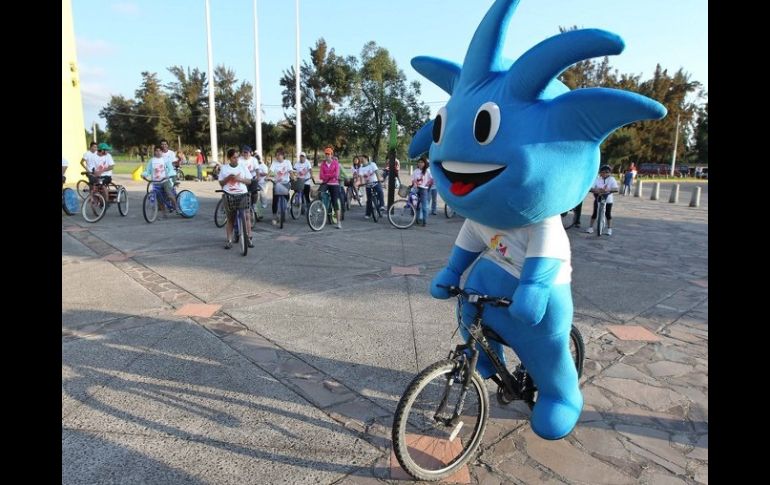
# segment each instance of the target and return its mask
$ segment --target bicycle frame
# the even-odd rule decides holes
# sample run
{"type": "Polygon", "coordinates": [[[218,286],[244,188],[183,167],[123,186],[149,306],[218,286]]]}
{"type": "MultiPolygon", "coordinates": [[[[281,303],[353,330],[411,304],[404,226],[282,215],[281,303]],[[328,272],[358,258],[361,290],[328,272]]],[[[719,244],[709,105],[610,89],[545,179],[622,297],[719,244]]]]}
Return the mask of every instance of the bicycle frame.
{"type": "MultiPolygon", "coordinates": [[[[159,207],[168,210],[174,209],[166,194],[163,185],[166,182],[152,182],[152,193],[156,196],[155,203],[161,202],[163,205],[159,207]]],[[[175,189],[172,184],[172,194],[176,197],[177,194],[175,189]]]]}

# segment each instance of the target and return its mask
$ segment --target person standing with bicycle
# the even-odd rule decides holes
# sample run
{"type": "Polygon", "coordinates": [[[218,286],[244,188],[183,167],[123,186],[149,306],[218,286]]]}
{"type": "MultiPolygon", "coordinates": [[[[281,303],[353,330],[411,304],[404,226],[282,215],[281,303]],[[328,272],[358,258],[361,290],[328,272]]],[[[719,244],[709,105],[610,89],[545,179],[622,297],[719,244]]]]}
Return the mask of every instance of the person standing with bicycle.
{"type": "Polygon", "coordinates": [[[362,163],[361,167],[358,172],[366,186],[367,201],[365,218],[370,219],[372,212],[375,208],[372,205],[372,192],[376,190],[377,192],[379,209],[383,209],[384,199],[384,195],[382,187],[377,177],[377,164],[366,155],[361,155],[362,163]]]}
{"type": "Polygon", "coordinates": [[[412,188],[418,192],[419,200],[417,218],[417,224],[425,227],[428,215],[429,203],[429,192],[434,183],[429,169],[427,157],[423,156],[418,161],[417,166],[412,175],[412,188]]]}
{"type": "MultiPolygon", "coordinates": [[[[145,181],[158,183],[165,179],[163,183],[163,188],[167,199],[173,207],[173,211],[178,212],[176,197],[173,191],[173,183],[171,177],[176,173],[170,160],[163,158],[161,148],[157,145],[154,149],[154,156],[148,160],[147,164],[144,171],[141,176],[145,181]]],[[[162,211],[165,204],[158,204],[162,211]]]]}
{"type": "Polygon", "coordinates": [[[175,152],[169,150],[169,145],[167,139],[162,139],[160,142],[161,153],[161,157],[165,160],[169,161],[174,169],[174,171],[168,176],[172,177],[172,181],[173,185],[177,185],[177,174],[176,169],[178,169],[180,165],[180,161],[175,152]]]}
{"type": "MultiPolygon", "coordinates": [[[[220,185],[225,192],[226,202],[227,221],[225,226],[226,234],[225,250],[232,248],[233,230],[234,222],[237,209],[247,209],[249,204],[249,194],[247,186],[253,183],[250,174],[244,165],[239,162],[239,154],[236,149],[230,148],[227,153],[227,159],[230,163],[222,165],[220,171],[218,180],[220,185]]],[[[251,232],[251,222],[250,217],[246,217],[245,220],[246,227],[244,233],[239,237],[247,237],[247,242],[249,249],[254,247],[250,236],[251,232]]]]}
{"type": "Polygon", "coordinates": [[[321,164],[319,176],[322,184],[326,186],[326,190],[328,190],[331,198],[331,202],[337,221],[337,228],[341,230],[341,202],[339,181],[340,167],[336,158],[332,159],[333,149],[331,146],[327,146],[324,150],[325,159],[321,164]]]}
{"type": "Polygon", "coordinates": [[[284,159],[285,153],[282,147],[276,151],[276,159],[272,163],[269,170],[269,174],[272,174],[274,183],[272,202],[273,225],[278,225],[278,218],[277,214],[279,197],[284,197],[287,201],[286,207],[288,207],[288,200],[290,184],[290,175],[293,171],[292,165],[289,161],[284,159]],[[283,188],[277,188],[280,184],[283,188]]]}
{"type": "Polygon", "coordinates": [[[614,199],[612,194],[619,192],[619,187],[617,182],[611,174],[611,167],[608,165],[602,165],[599,174],[590,190],[594,194],[593,211],[589,226],[586,230],[586,233],[593,233],[598,211],[598,204],[600,196],[606,196],[606,210],[605,214],[607,221],[607,235],[611,237],[612,233],[611,221],[612,217],[611,213],[614,199]]]}
{"type": "Polygon", "coordinates": [[[296,162],[293,168],[297,172],[299,180],[304,180],[304,185],[302,195],[304,203],[304,206],[301,211],[301,215],[305,213],[305,208],[309,207],[310,203],[310,189],[311,185],[314,181],[312,171],[312,167],[309,161],[307,160],[305,152],[300,152],[299,161],[296,162]]]}

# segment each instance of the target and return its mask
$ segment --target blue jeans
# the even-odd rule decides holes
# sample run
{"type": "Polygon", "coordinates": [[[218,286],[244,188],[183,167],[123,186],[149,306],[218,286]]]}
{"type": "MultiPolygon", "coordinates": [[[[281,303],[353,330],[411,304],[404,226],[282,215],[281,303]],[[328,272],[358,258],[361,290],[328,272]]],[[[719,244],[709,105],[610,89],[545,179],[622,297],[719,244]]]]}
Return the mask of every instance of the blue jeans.
{"type": "Polygon", "coordinates": [[[428,213],[429,205],[429,189],[425,188],[419,188],[418,190],[419,204],[417,218],[417,222],[427,222],[428,213]]]}
{"type": "Polygon", "coordinates": [[[195,167],[197,167],[197,177],[198,181],[201,181],[202,179],[202,169],[203,165],[201,164],[199,164],[195,167]]]}

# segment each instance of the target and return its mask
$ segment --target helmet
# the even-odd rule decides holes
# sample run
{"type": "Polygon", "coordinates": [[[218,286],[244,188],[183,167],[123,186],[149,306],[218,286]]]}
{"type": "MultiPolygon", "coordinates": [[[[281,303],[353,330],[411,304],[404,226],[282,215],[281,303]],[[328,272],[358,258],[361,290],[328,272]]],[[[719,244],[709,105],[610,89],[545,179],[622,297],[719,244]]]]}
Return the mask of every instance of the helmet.
{"type": "Polygon", "coordinates": [[[109,151],[107,150],[112,150],[112,147],[108,144],[103,142],[98,145],[98,150],[109,151]]]}
{"type": "Polygon", "coordinates": [[[610,166],[605,164],[601,166],[599,171],[602,172],[606,171],[607,172],[611,172],[611,168],[610,166]]]}
{"type": "Polygon", "coordinates": [[[251,147],[247,145],[243,145],[241,148],[241,151],[244,152],[250,152],[251,154],[252,150],[251,147]]]}

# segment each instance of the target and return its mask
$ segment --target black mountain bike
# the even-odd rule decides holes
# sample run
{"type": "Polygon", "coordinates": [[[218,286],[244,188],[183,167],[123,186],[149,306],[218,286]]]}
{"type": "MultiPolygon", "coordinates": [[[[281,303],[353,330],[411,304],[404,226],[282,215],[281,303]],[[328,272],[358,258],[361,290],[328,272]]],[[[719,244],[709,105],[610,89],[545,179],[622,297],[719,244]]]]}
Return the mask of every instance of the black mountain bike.
{"type": "MultiPolygon", "coordinates": [[[[470,334],[468,343],[456,346],[446,359],[435,363],[418,374],[409,385],[397,406],[392,429],[392,437],[394,452],[402,468],[416,479],[430,481],[441,480],[451,475],[471,459],[481,443],[489,417],[490,407],[485,383],[476,368],[480,353],[477,344],[493,363],[496,373],[490,378],[498,385],[497,401],[504,405],[522,399],[531,409],[536,402],[537,388],[521,362],[510,373],[499,357],[489,346],[489,339],[506,345],[500,336],[481,323],[484,304],[507,308],[512,303],[509,299],[469,293],[457,287],[448,287],[450,295],[458,297],[460,305],[457,314],[458,326],[463,325],[470,334]],[[460,309],[464,303],[476,306],[476,316],[469,327],[462,322],[460,309]]],[[[582,374],[585,351],[582,336],[573,324],[570,334],[570,349],[580,378],[582,374]]]]}

